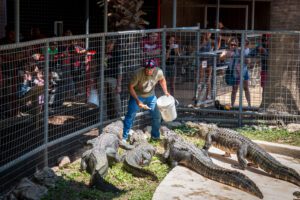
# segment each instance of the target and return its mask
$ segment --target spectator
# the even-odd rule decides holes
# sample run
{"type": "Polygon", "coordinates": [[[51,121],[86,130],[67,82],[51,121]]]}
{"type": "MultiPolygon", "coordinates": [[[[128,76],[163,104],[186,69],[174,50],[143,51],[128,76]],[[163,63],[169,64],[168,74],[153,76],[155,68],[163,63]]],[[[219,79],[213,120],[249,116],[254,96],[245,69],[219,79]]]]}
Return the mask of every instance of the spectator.
{"type": "MultiPolygon", "coordinates": [[[[212,71],[213,59],[212,57],[204,56],[200,56],[201,60],[200,61],[200,68],[199,72],[200,72],[198,87],[198,95],[199,93],[198,101],[204,101],[208,99],[209,101],[211,98],[211,81],[212,71]]],[[[200,53],[210,52],[212,49],[211,32],[207,32],[202,35],[200,47],[200,53]]]]}
{"type": "Polygon", "coordinates": [[[268,37],[270,37],[266,34],[263,34],[262,37],[261,42],[257,44],[255,48],[251,49],[249,55],[252,57],[258,57],[260,58],[261,66],[261,70],[260,74],[261,78],[261,83],[262,91],[264,94],[264,90],[267,79],[268,63],[268,54],[269,56],[268,49],[268,37]]]}
{"type": "Polygon", "coordinates": [[[143,40],[142,44],[143,54],[144,52],[144,57],[146,60],[151,59],[152,59],[156,62],[157,66],[160,66],[160,59],[162,51],[161,41],[160,43],[159,38],[159,37],[158,33],[151,33],[147,39],[143,40]]]}
{"type": "Polygon", "coordinates": [[[244,65],[241,67],[240,59],[241,55],[241,53],[244,53],[245,57],[249,56],[243,52],[239,49],[238,48],[239,43],[238,39],[234,37],[230,39],[228,43],[230,49],[225,51],[220,55],[220,59],[223,60],[228,59],[229,61],[229,65],[226,71],[225,79],[226,83],[230,86],[232,86],[231,99],[231,106],[234,106],[236,98],[237,91],[239,86],[240,78],[240,70],[242,70],[243,78],[243,85],[245,93],[245,95],[248,105],[248,107],[251,107],[251,103],[249,87],[249,75],[247,67],[248,62],[249,63],[248,59],[245,59],[244,65]]]}
{"type": "Polygon", "coordinates": [[[23,77],[23,81],[20,86],[18,94],[18,97],[22,98],[34,85],[33,76],[32,78],[32,73],[29,71],[25,71],[23,77]]]}
{"type": "Polygon", "coordinates": [[[39,27],[32,27],[30,31],[30,36],[29,40],[36,40],[45,38],[47,37],[43,34],[41,32],[39,27]]]}
{"type": "Polygon", "coordinates": [[[75,95],[80,96],[82,96],[84,93],[84,85],[85,65],[85,59],[87,51],[83,46],[80,41],[75,40],[75,41],[72,42],[72,44],[69,49],[71,66],[71,71],[73,78],[74,83],[75,81],[75,95]]]}
{"type": "MultiPolygon", "coordinates": [[[[73,99],[73,98],[75,94],[75,85],[72,74],[71,57],[71,49],[73,48],[72,44],[72,40],[66,38],[64,41],[62,41],[58,48],[58,51],[61,56],[61,65],[64,89],[65,91],[65,99],[73,99]]],[[[72,31],[68,29],[63,33],[63,36],[72,36],[72,31]]]]}
{"type": "Polygon", "coordinates": [[[135,71],[131,79],[129,84],[129,88],[130,98],[128,104],[128,110],[124,120],[123,139],[125,142],[128,138],[128,134],[133,124],[136,113],[140,108],[142,109],[149,110],[152,118],[152,123],[151,138],[155,140],[160,138],[160,134],[159,130],[161,122],[161,117],[160,113],[156,104],[157,98],[155,95],[155,85],[159,82],[165,95],[169,96],[167,88],[167,84],[163,74],[163,71],[158,67],[153,59],[150,59],[144,64],[144,68],[140,68],[135,71]]]}
{"type": "Polygon", "coordinates": [[[175,89],[176,71],[176,57],[174,56],[180,56],[179,50],[179,46],[176,42],[175,40],[175,36],[170,36],[167,41],[168,41],[167,47],[166,50],[167,50],[166,55],[166,78],[167,80],[170,84],[170,93],[173,97],[175,94],[175,89]]]}
{"type": "Polygon", "coordinates": [[[16,35],[14,30],[12,26],[11,25],[7,25],[5,28],[5,37],[0,39],[0,45],[11,44],[15,43],[16,35]]]}
{"type": "MultiPolygon", "coordinates": [[[[218,44],[217,49],[227,49],[227,43],[230,38],[230,34],[222,32],[219,35],[218,40],[218,44]]],[[[229,30],[228,28],[224,26],[223,22],[219,22],[218,26],[216,28],[220,29],[221,31],[225,30],[229,30]]]]}
{"type": "MultiPolygon", "coordinates": [[[[39,70],[39,71],[36,72],[36,78],[34,80],[35,85],[40,86],[44,86],[44,79],[43,72],[39,70]]],[[[43,107],[42,106],[44,103],[44,96],[43,94],[38,96],[38,100],[40,107],[41,112],[43,107]]]]}
{"type": "Polygon", "coordinates": [[[119,54],[119,50],[117,46],[116,41],[111,40],[107,41],[105,56],[105,68],[104,73],[107,98],[107,105],[108,117],[112,119],[121,116],[121,100],[120,96],[121,90],[121,83],[122,79],[121,70],[121,58],[119,54]]]}

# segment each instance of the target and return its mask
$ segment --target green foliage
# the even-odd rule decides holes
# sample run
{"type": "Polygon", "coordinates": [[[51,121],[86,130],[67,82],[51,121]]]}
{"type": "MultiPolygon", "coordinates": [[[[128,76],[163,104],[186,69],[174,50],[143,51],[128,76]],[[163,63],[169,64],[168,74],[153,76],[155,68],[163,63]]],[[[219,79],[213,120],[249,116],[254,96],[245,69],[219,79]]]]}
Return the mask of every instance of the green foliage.
{"type": "MultiPolygon", "coordinates": [[[[142,178],[136,177],[131,174],[123,169],[123,163],[117,163],[109,169],[108,175],[105,178],[108,182],[114,185],[123,191],[125,191],[118,194],[112,193],[107,192],[105,193],[93,188],[88,187],[90,176],[87,172],[80,172],[80,162],[73,163],[66,168],[60,170],[57,174],[61,174],[61,178],[54,189],[50,189],[47,196],[44,197],[43,200],[82,200],[80,199],[89,200],[107,199],[126,200],[148,200],[152,199],[154,192],[158,185],[163,179],[167,174],[170,170],[169,166],[160,159],[161,155],[157,153],[157,155],[153,157],[151,164],[144,168],[155,173],[159,179],[158,183],[147,178],[142,178]]],[[[154,141],[155,146],[159,148],[160,142],[158,141],[154,141]]]]}
{"type": "Polygon", "coordinates": [[[243,127],[236,130],[245,136],[253,140],[261,140],[265,141],[292,145],[296,146],[300,146],[300,133],[289,133],[287,130],[283,129],[271,129],[267,127],[260,127],[260,129],[256,130],[251,127],[243,127]]]}
{"type": "Polygon", "coordinates": [[[204,144],[204,141],[201,139],[197,137],[197,129],[195,128],[190,128],[184,125],[183,126],[177,127],[173,130],[178,134],[179,134],[186,140],[190,142],[191,142],[197,146],[197,147],[202,148],[204,144]]]}

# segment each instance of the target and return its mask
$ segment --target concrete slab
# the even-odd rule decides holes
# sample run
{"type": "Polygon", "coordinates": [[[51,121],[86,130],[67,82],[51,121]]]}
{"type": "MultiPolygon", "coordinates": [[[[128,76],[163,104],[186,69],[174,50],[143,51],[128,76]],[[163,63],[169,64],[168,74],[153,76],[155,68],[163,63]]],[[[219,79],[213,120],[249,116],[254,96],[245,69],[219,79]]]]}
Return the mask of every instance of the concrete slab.
{"type": "MultiPolygon", "coordinates": [[[[152,200],[209,200],[250,200],[259,199],[259,198],[235,188],[234,188],[206,178],[184,167],[178,166],[173,169],[170,172],[160,184],[157,188],[153,196],[152,200]]],[[[245,170],[238,170],[243,173],[255,182],[262,192],[265,200],[277,200],[298,199],[292,194],[296,191],[300,191],[300,187],[288,182],[273,178],[260,169],[248,168],[245,170]]],[[[236,163],[237,158],[233,154],[231,158],[225,158],[222,156],[224,152],[215,148],[210,148],[210,154],[214,163],[225,168],[237,170],[237,169],[232,168],[231,165],[236,163]]],[[[279,161],[285,165],[295,169],[300,174],[300,159],[299,159],[277,154],[271,154],[279,161]]]]}

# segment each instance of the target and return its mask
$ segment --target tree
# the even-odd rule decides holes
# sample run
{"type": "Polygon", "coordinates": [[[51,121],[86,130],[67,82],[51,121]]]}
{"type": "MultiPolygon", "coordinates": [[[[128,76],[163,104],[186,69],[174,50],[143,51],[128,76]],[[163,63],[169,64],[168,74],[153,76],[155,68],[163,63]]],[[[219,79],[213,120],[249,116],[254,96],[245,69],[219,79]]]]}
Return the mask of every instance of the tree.
{"type": "MultiPolygon", "coordinates": [[[[141,9],[144,2],[143,0],[111,0],[109,1],[108,2],[108,18],[109,30],[114,31],[133,30],[142,29],[146,28],[144,26],[149,24],[149,22],[148,22],[142,18],[142,16],[147,14],[143,11],[141,9]]],[[[104,7],[104,1],[106,0],[100,0],[98,3],[100,7],[104,7]]]]}

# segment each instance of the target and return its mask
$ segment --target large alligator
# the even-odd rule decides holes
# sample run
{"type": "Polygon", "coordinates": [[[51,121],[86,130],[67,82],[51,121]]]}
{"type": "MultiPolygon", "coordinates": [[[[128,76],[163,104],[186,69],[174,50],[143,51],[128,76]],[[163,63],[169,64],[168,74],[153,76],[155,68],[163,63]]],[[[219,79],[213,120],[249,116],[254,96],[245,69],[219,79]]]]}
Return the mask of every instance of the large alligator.
{"type": "Polygon", "coordinates": [[[198,135],[203,139],[205,139],[205,144],[203,148],[207,151],[212,145],[224,151],[229,155],[236,152],[238,160],[240,169],[245,169],[247,165],[247,160],[249,161],[248,165],[253,164],[258,166],[269,174],[279,179],[285,180],[294,184],[300,187],[300,177],[298,173],[293,169],[283,165],[263,149],[255,143],[249,139],[244,136],[233,130],[223,128],[219,128],[215,125],[213,125],[202,123],[187,122],[186,124],[187,126],[198,130],[198,135]]]}
{"type": "Polygon", "coordinates": [[[156,149],[150,144],[146,142],[138,144],[134,149],[133,149],[126,152],[123,165],[126,170],[130,172],[136,176],[143,177],[150,177],[152,180],[157,181],[158,179],[156,175],[153,172],[143,168],[145,166],[149,165],[156,151],[156,149]]]}
{"type": "Polygon", "coordinates": [[[118,136],[118,138],[122,139],[123,127],[123,122],[120,120],[113,122],[104,127],[102,131],[102,135],[104,133],[113,133],[118,136]]]}
{"type": "Polygon", "coordinates": [[[110,163],[114,162],[112,161],[120,162],[121,160],[120,155],[119,157],[118,151],[119,147],[120,147],[126,150],[129,150],[134,148],[134,146],[127,144],[120,139],[119,136],[120,131],[122,127],[122,122],[118,121],[110,124],[105,127],[101,135],[91,140],[87,140],[87,144],[92,146],[92,148],[96,148],[105,149],[109,162],[110,163]]]}
{"type": "Polygon", "coordinates": [[[107,182],[104,178],[107,174],[108,170],[108,162],[106,153],[104,149],[95,148],[91,148],[93,149],[88,150],[82,154],[81,163],[81,170],[84,170],[88,172],[91,176],[90,182],[90,186],[98,189],[104,191],[111,191],[116,192],[120,191],[119,189],[107,182]]]}
{"type": "Polygon", "coordinates": [[[132,131],[132,132],[129,136],[129,144],[136,146],[139,144],[144,143],[148,142],[147,141],[147,136],[144,132],[144,131],[140,129],[136,129],[138,130],[132,131]]]}
{"type": "Polygon", "coordinates": [[[205,177],[224,184],[240,189],[258,197],[263,199],[263,195],[255,183],[246,176],[240,172],[223,168],[214,164],[208,155],[206,151],[198,148],[194,145],[187,142],[179,136],[173,131],[163,126],[161,129],[164,135],[165,149],[164,157],[172,162],[172,166],[176,166],[177,164],[182,165],[189,168],[205,177]]]}

